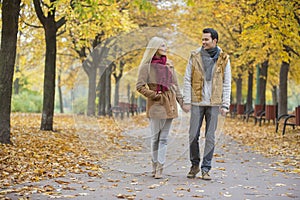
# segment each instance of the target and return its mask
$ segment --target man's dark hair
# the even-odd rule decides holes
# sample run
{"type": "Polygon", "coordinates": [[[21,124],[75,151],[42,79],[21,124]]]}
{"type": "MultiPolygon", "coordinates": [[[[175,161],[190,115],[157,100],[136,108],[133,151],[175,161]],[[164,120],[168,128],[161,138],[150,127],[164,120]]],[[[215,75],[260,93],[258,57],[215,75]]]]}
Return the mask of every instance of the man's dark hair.
{"type": "Polygon", "coordinates": [[[219,39],[218,38],[218,32],[212,28],[205,28],[204,30],[203,28],[203,33],[211,33],[211,36],[213,40],[216,39],[217,39],[217,43],[219,39]]]}

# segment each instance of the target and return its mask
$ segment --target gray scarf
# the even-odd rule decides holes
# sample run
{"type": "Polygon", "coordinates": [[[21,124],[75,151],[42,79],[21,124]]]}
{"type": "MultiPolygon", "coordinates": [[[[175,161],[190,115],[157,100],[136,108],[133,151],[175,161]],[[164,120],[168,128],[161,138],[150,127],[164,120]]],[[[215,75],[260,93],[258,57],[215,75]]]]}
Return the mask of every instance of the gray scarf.
{"type": "Polygon", "coordinates": [[[205,72],[206,81],[211,81],[212,77],[212,73],[213,67],[218,58],[220,53],[220,50],[217,46],[214,48],[206,50],[203,48],[201,48],[201,56],[203,64],[203,68],[205,72]]]}

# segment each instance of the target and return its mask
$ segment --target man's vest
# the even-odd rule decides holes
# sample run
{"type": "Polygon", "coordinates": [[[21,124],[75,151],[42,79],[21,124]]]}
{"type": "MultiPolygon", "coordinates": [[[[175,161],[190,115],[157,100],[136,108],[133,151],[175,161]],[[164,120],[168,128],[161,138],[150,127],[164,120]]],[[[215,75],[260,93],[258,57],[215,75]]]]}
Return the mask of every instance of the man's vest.
{"type": "MultiPolygon", "coordinates": [[[[221,50],[221,51],[216,64],[214,68],[212,80],[212,90],[211,97],[210,101],[211,105],[218,105],[222,104],[223,83],[224,75],[224,71],[228,61],[229,57],[228,55],[221,50]]],[[[204,71],[202,59],[199,51],[196,53],[192,54],[191,58],[192,60],[192,76],[191,74],[192,81],[191,79],[192,87],[192,102],[198,103],[202,101],[202,92],[204,81],[204,71]]]]}

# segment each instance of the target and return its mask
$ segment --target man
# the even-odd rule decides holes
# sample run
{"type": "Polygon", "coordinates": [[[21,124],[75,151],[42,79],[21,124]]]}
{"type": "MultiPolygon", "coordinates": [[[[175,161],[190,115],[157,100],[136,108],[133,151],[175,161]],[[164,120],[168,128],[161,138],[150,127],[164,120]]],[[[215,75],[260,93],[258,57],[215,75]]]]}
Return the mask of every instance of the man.
{"type": "Polygon", "coordinates": [[[231,71],[229,57],[221,48],[217,46],[218,40],[218,35],[217,31],[211,28],[207,28],[203,30],[202,39],[202,47],[192,52],[186,69],[184,80],[184,88],[183,92],[184,98],[184,104],[183,108],[186,112],[191,111],[189,134],[190,154],[190,160],[192,165],[190,171],[187,176],[189,178],[194,178],[200,170],[199,168],[200,160],[199,140],[200,132],[204,116],[206,121],[205,134],[205,144],[203,157],[201,167],[202,175],[202,179],[207,180],[211,180],[209,173],[215,145],[215,134],[218,118],[218,114],[225,116],[228,110],[230,104],[231,82],[231,71]]]}

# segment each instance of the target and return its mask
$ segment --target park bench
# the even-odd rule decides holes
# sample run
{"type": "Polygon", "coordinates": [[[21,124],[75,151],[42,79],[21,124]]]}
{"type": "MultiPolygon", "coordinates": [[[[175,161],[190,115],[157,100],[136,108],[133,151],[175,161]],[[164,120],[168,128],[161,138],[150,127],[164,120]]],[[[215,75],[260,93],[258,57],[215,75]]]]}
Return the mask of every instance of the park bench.
{"type": "Polygon", "coordinates": [[[300,126],[300,106],[299,106],[295,108],[295,110],[294,114],[286,114],[280,115],[276,121],[276,132],[278,132],[278,128],[281,120],[284,120],[283,124],[282,135],[284,135],[285,134],[286,126],[292,126],[294,130],[296,126],[300,126]]]}
{"type": "Polygon", "coordinates": [[[130,104],[130,112],[132,115],[133,117],[134,115],[135,112],[137,116],[138,112],[138,108],[137,104],[130,104]]]}
{"type": "Polygon", "coordinates": [[[260,122],[259,123],[259,126],[261,126],[263,120],[265,122],[267,119],[269,123],[271,119],[272,120],[274,125],[275,123],[275,122],[277,114],[277,106],[275,105],[266,105],[265,110],[265,111],[263,110],[260,114],[260,115],[256,117],[256,121],[260,122]]]}
{"type": "Polygon", "coordinates": [[[236,115],[239,117],[244,118],[245,110],[246,105],[244,104],[237,104],[236,107],[236,115]]]}
{"type": "Polygon", "coordinates": [[[258,104],[254,106],[254,110],[253,111],[249,111],[249,113],[247,113],[246,120],[247,123],[251,117],[252,119],[253,117],[255,125],[260,117],[261,118],[264,113],[264,105],[258,105],[258,104]]]}
{"type": "Polygon", "coordinates": [[[236,114],[237,110],[236,111],[237,107],[236,109],[237,105],[235,104],[230,104],[229,109],[229,113],[232,119],[233,118],[234,118],[236,114]]]}
{"type": "Polygon", "coordinates": [[[127,114],[127,117],[129,117],[130,105],[129,103],[123,102],[119,102],[118,106],[115,106],[111,108],[112,112],[112,113],[114,116],[115,117],[119,117],[119,115],[122,120],[124,118],[124,114],[127,114]]]}
{"type": "Polygon", "coordinates": [[[119,115],[121,119],[123,119],[125,115],[126,114],[128,118],[130,113],[131,113],[133,117],[134,113],[138,114],[138,108],[137,104],[132,104],[124,102],[119,102],[118,106],[116,106],[112,107],[112,113],[115,117],[119,117],[119,115]]]}
{"type": "Polygon", "coordinates": [[[252,109],[246,110],[246,104],[237,104],[236,107],[236,114],[241,117],[242,120],[246,120],[248,123],[249,116],[255,111],[252,109]]]}

